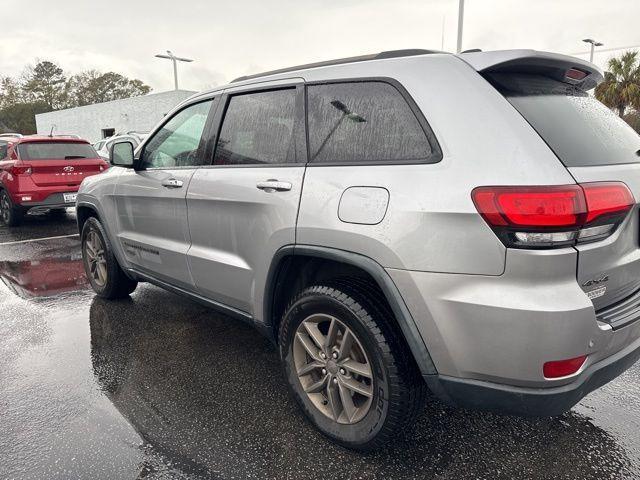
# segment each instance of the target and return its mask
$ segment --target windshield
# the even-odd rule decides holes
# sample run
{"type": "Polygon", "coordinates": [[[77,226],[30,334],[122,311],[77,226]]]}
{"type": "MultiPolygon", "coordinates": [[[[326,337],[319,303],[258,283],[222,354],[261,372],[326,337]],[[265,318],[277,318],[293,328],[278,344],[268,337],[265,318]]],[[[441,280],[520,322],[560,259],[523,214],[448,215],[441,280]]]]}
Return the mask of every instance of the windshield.
{"type": "Polygon", "coordinates": [[[86,143],[70,142],[34,142],[20,144],[18,148],[21,159],[26,160],[61,160],[91,158],[98,158],[97,154],[92,146],[86,143]]]}
{"type": "Polygon", "coordinates": [[[567,167],[605,165],[640,162],[640,136],[617,115],[588,93],[574,86],[540,75],[512,73],[494,73],[488,75],[488,79],[526,119],[567,167]]]}

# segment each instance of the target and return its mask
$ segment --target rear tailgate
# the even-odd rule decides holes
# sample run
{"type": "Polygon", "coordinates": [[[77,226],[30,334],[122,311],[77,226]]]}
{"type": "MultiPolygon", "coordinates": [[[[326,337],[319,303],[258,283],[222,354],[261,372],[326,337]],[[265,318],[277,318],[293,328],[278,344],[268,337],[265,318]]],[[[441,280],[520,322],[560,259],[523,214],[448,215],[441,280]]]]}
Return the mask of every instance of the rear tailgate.
{"type": "Polygon", "coordinates": [[[36,186],[77,186],[88,176],[96,174],[105,169],[105,163],[88,143],[73,141],[54,141],[48,142],[39,141],[21,143],[19,147],[19,153],[24,167],[31,167],[31,177],[36,186]]]}
{"type": "MultiPolygon", "coordinates": [[[[585,89],[593,88],[602,77],[596,66],[572,57],[530,51],[490,52],[483,60],[480,54],[469,54],[475,56],[468,63],[477,68],[483,75],[525,118],[549,146],[578,183],[595,182],[624,182],[631,191],[636,203],[640,201],[640,136],[619,117],[589,94],[585,89]]],[[[592,243],[578,243],[575,247],[578,251],[577,279],[584,291],[588,293],[601,320],[612,324],[615,329],[640,316],[640,224],[638,205],[636,204],[616,231],[606,238],[592,243]]]]}

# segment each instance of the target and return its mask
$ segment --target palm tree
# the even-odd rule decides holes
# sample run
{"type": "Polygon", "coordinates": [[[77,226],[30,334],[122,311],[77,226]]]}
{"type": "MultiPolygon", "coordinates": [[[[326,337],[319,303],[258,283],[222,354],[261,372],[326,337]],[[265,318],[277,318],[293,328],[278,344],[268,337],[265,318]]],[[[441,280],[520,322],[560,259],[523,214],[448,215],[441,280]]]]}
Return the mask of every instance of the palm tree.
{"type": "Polygon", "coordinates": [[[608,63],[608,70],[605,74],[604,81],[596,87],[595,94],[596,98],[609,107],[616,110],[622,118],[629,107],[640,110],[640,59],[637,51],[627,51],[619,57],[611,58],[608,63]]]}

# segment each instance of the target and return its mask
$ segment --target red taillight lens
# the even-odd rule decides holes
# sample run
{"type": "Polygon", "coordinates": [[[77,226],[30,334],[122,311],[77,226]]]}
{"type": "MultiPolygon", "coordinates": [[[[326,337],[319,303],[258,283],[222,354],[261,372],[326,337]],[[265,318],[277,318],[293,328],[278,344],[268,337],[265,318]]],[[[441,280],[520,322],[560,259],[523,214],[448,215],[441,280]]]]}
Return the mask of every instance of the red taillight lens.
{"type": "Polygon", "coordinates": [[[31,166],[13,166],[10,170],[12,174],[17,175],[31,175],[32,171],[32,170],[31,166]]]}
{"type": "Polygon", "coordinates": [[[493,225],[508,225],[526,227],[541,227],[574,226],[579,223],[586,212],[586,208],[581,188],[576,186],[528,187],[481,187],[473,190],[473,199],[479,212],[493,225]]]}
{"type": "Polygon", "coordinates": [[[478,211],[507,246],[523,248],[545,248],[572,245],[578,242],[592,241],[610,235],[624,218],[635,202],[632,194],[624,183],[616,182],[597,182],[578,185],[554,186],[495,187],[480,187],[473,190],[472,198],[478,211]]]}
{"type": "Polygon", "coordinates": [[[572,68],[568,70],[567,71],[565,75],[567,79],[568,78],[574,80],[581,80],[585,78],[588,74],[588,72],[583,71],[576,68],[572,68]]]}
{"type": "Polygon", "coordinates": [[[590,223],[605,216],[624,214],[630,210],[635,202],[634,198],[626,185],[621,183],[611,182],[583,183],[582,187],[585,195],[588,213],[586,219],[586,223],[590,223]]]}
{"type": "Polygon", "coordinates": [[[543,373],[545,378],[558,378],[567,376],[578,372],[585,362],[587,357],[586,354],[578,357],[566,360],[546,362],[543,366],[543,373]]]}

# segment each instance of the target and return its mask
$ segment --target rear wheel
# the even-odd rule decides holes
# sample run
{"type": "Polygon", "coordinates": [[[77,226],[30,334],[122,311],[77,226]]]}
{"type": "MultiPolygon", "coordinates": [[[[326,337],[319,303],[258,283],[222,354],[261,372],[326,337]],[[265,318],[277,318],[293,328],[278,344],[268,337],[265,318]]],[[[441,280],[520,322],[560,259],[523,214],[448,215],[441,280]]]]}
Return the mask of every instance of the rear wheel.
{"type": "Polygon", "coordinates": [[[406,346],[394,327],[390,310],[386,304],[376,299],[375,290],[349,280],[307,288],[293,300],[283,318],[279,338],[286,376],[292,393],[313,424],[323,433],[335,441],[350,448],[368,450],[380,447],[412,424],[424,405],[426,387],[406,346]]]}
{"type": "Polygon", "coordinates": [[[133,292],[137,286],[137,282],[129,278],[120,267],[113,253],[112,247],[101,223],[94,217],[90,217],[84,224],[81,235],[82,255],[86,274],[93,289],[100,297],[109,299],[124,298],[133,292]]]}
{"type": "Polygon", "coordinates": [[[6,191],[2,190],[0,192],[0,222],[5,225],[10,227],[19,225],[23,217],[23,213],[14,205],[10,197],[6,191]]]}

